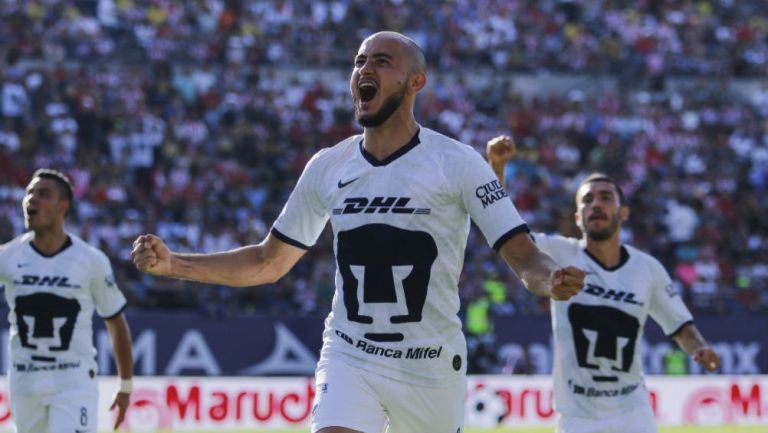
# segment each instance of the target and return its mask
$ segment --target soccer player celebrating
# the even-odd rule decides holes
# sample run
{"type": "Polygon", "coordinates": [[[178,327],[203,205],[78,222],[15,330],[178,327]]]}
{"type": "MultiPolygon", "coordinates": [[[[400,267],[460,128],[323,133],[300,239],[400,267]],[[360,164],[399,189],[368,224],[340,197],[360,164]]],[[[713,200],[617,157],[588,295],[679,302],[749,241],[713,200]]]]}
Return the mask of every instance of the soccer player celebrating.
{"type": "Polygon", "coordinates": [[[379,32],[364,40],[355,57],[350,86],[357,121],[364,131],[314,155],[264,242],[221,253],[197,255],[173,253],[155,235],[142,235],[134,241],[132,256],[138,269],[153,274],[233,286],[252,286],[272,282],[284,275],[315,242],[329,219],[333,230],[336,262],[336,291],[323,336],[324,340],[316,373],[317,393],[311,421],[312,432],[332,433],[381,432],[386,424],[391,433],[462,431],[465,393],[466,346],[459,318],[458,284],[471,218],[534,294],[567,300],[582,288],[584,273],[575,267],[558,268],[552,258],[540,252],[529,238],[525,224],[481,156],[470,147],[419,125],[413,115],[414,101],[427,79],[424,55],[416,43],[397,32],[379,32]]]}
{"type": "MultiPolygon", "coordinates": [[[[668,273],[654,257],[620,242],[620,227],[630,214],[621,188],[612,178],[596,172],[583,180],[577,190],[575,220],[583,235],[582,239],[534,233],[533,237],[539,248],[548,253],[562,266],[575,266],[586,271],[586,289],[568,300],[550,303],[555,346],[554,390],[558,433],[587,433],[610,432],[655,433],[657,429],[654,416],[643,380],[640,347],[644,324],[649,315],[697,362],[709,371],[715,371],[719,365],[719,357],[707,344],[693,323],[691,314],[673,287],[668,273]]],[[[486,149],[489,163],[503,184],[506,163],[516,155],[516,146],[511,137],[501,136],[488,141],[486,149]]]]}
{"type": "Polygon", "coordinates": [[[127,301],[116,285],[108,258],[100,251],[64,230],[64,219],[74,200],[69,179],[56,170],[40,169],[34,173],[22,202],[25,226],[30,231],[0,246],[0,287],[4,287],[6,299],[10,309],[10,325],[8,377],[12,417],[18,433],[96,432],[98,400],[97,369],[92,334],[92,318],[94,310],[104,319],[111,338],[117,369],[122,382],[111,407],[118,408],[115,429],[121,424],[129,404],[131,390],[132,362],[130,332],[122,312],[127,301]]]}

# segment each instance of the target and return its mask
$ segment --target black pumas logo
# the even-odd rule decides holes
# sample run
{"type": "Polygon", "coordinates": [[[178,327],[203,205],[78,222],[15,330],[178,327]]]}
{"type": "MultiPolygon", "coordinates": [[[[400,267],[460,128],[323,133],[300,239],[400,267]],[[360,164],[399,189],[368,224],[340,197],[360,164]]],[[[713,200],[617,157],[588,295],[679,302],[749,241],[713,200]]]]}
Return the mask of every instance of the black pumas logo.
{"type": "Polygon", "coordinates": [[[620,310],[606,306],[599,306],[572,304],[568,308],[568,316],[571,326],[578,364],[582,368],[599,371],[592,378],[597,382],[615,382],[619,379],[612,372],[629,372],[634,359],[634,350],[640,327],[638,319],[620,310]]]}
{"type": "MultiPolygon", "coordinates": [[[[15,299],[15,315],[22,347],[44,352],[68,351],[73,334],[77,317],[81,309],[79,302],[75,299],[64,298],[50,293],[35,293],[27,296],[20,296],[15,299]]],[[[44,356],[38,356],[32,355],[33,360],[54,362],[55,358],[44,356]]]]}
{"type": "Polygon", "coordinates": [[[367,213],[365,214],[382,213],[407,214],[428,214],[432,211],[427,208],[420,208],[408,207],[411,198],[407,197],[377,197],[371,199],[363,197],[351,197],[344,200],[345,207],[341,208],[337,208],[332,211],[334,215],[367,213]]]}
{"type": "Polygon", "coordinates": [[[82,286],[75,284],[70,284],[68,277],[60,276],[49,276],[27,275],[22,275],[21,280],[14,281],[14,284],[22,286],[41,286],[67,288],[79,288],[82,286]]]}
{"type": "Polygon", "coordinates": [[[505,197],[507,197],[507,194],[498,180],[494,180],[494,181],[487,183],[476,188],[476,196],[481,202],[484,209],[488,206],[505,197]]]}
{"type": "Polygon", "coordinates": [[[343,300],[349,321],[373,326],[364,335],[366,339],[377,342],[396,342],[404,340],[404,335],[391,325],[421,322],[433,265],[437,257],[436,241],[426,232],[406,230],[383,224],[368,224],[354,229],[339,232],[337,238],[337,263],[343,282],[343,300]]]}

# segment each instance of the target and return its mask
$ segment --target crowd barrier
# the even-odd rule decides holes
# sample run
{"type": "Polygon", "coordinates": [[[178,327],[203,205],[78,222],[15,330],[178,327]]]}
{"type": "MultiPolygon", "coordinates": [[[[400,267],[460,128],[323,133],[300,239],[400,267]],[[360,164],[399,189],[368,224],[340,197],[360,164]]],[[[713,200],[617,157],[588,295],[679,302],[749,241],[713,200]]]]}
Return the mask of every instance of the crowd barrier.
{"type": "MultiPolygon", "coordinates": [[[[135,377],[135,388],[124,428],[131,432],[153,432],[159,430],[197,431],[214,429],[220,431],[243,429],[307,427],[310,419],[314,394],[314,383],[311,377],[166,377],[135,377]]],[[[768,425],[768,375],[724,376],[701,376],[651,376],[647,378],[648,393],[660,425],[768,425]]],[[[552,401],[551,376],[546,375],[520,376],[498,376],[469,376],[465,409],[467,427],[516,426],[551,426],[555,422],[552,401]]],[[[115,414],[108,410],[118,383],[115,377],[101,377],[100,388],[99,429],[110,432],[115,414]]],[[[0,384],[0,432],[12,432],[6,384],[3,380],[0,384]]]]}

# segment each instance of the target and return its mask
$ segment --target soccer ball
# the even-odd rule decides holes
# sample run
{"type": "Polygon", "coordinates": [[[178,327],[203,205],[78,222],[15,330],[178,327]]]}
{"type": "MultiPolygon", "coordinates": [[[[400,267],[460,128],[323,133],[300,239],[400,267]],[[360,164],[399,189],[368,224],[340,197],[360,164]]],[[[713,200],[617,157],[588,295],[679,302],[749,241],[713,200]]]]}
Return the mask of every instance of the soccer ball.
{"type": "Polygon", "coordinates": [[[498,425],[506,413],[506,406],[503,398],[487,387],[483,384],[478,384],[474,390],[470,391],[466,401],[465,410],[466,425],[472,427],[484,427],[482,428],[494,427],[498,425]]]}

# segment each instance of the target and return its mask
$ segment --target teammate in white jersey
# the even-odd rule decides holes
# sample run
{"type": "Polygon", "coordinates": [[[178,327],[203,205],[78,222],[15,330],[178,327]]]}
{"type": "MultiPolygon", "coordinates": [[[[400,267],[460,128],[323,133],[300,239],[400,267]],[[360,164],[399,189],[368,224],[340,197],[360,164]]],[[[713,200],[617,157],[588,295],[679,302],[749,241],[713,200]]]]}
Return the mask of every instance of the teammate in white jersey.
{"type": "Polygon", "coordinates": [[[392,433],[437,432],[460,432],[463,428],[463,409],[465,390],[466,346],[459,318],[458,282],[471,219],[478,225],[491,245],[498,250],[534,294],[565,300],[582,288],[584,273],[575,267],[558,268],[550,257],[540,252],[527,235],[528,229],[481,156],[470,147],[418,125],[413,116],[414,99],[426,83],[425,60],[420,48],[404,35],[383,31],[364,40],[355,58],[350,84],[357,120],[365,131],[317,153],[309,163],[267,238],[260,244],[218,254],[196,255],[173,253],[153,234],[137,238],[132,254],[138,268],[149,273],[231,286],[251,286],[271,282],[285,274],[317,239],[329,219],[334,233],[334,250],[337,263],[336,288],[332,309],[325,323],[324,342],[316,374],[317,394],[311,422],[312,432],[335,433],[379,433],[387,426],[392,433]]]}
{"type": "Polygon", "coordinates": [[[10,326],[8,378],[12,417],[18,433],[96,433],[98,400],[96,350],[93,345],[92,317],[95,312],[104,319],[111,338],[118,373],[121,379],[120,387],[111,406],[117,409],[115,429],[122,423],[130,401],[132,366],[130,331],[122,312],[126,304],[125,298],[115,283],[108,258],[100,251],[64,230],[64,219],[73,202],[71,185],[67,177],[58,171],[42,169],[35,172],[27,188],[23,201],[24,222],[28,232],[0,246],[0,287],[4,287],[8,305],[10,326]]]}
{"type": "MultiPolygon", "coordinates": [[[[613,179],[601,174],[593,174],[586,178],[577,189],[575,220],[584,236],[580,239],[534,233],[535,243],[554,258],[558,264],[576,266],[586,271],[586,288],[568,301],[551,302],[552,323],[555,343],[554,374],[555,408],[558,414],[557,433],[649,433],[658,431],[643,378],[640,349],[644,325],[649,314],[671,338],[697,362],[709,371],[715,371],[719,365],[719,357],[707,344],[693,323],[691,314],[672,285],[669,275],[657,259],[620,241],[620,227],[630,214],[621,188],[613,179]]],[[[503,184],[505,164],[517,153],[512,137],[502,136],[490,140],[487,145],[488,160],[503,184]]]]}

